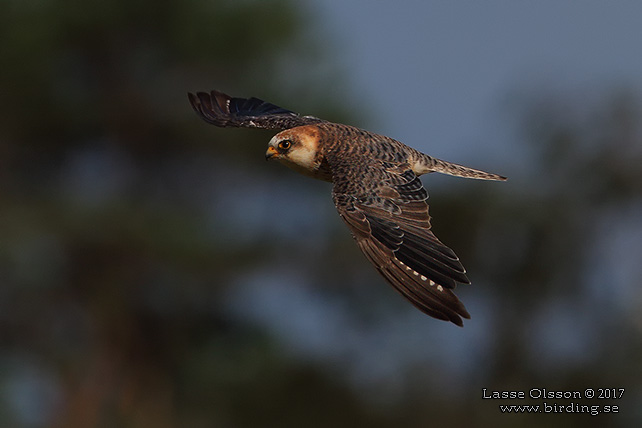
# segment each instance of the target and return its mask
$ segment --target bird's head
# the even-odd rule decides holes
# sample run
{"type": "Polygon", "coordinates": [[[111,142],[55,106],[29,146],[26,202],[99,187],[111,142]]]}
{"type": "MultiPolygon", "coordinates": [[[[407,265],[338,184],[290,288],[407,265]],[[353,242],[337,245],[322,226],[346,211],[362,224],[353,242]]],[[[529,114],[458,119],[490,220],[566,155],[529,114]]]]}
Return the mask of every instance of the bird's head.
{"type": "Polygon", "coordinates": [[[270,160],[275,159],[298,172],[308,175],[314,175],[319,168],[322,158],[319,152],[320,130],[315,125],[307,125],[286,130],[277,134],[270,140],[266,154],[266,159],[270,160]]]}

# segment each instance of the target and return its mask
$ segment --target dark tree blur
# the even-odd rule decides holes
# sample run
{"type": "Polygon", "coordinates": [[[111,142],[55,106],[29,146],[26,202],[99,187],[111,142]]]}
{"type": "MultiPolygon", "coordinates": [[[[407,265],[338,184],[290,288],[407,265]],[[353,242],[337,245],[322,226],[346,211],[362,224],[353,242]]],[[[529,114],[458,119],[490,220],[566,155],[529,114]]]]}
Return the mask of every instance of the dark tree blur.
{"type": "Polygon", "coordinates": [[[205,125],[191,112],[185,92],[217,87],[238,96],[258,96],[305,113],[362,125],[342,90],[341,73],[325,65],[330,50],[309,36],[312,17],[289,1],[68,0],[26,1],[0,1],[0,427],[68,427],[369,426],[634,426],[642,420],[639,409],[642,350],[640,236],[642,212],[642,125],[639,95],[622,89],[592,104],[561,95],[516,97],[529,166],[498,171],[510,175],[510,182],[490,185],[455,181],[430,187],[437,234],[458,251],[474,278],[474,288],[461,287],[460,296],[478,311],[463,331],[422,316],[393,293],[365,262],[335,215],[327,184],[309,181],[261,159],[270,132],[218,129],[205,125]],[[496,403],[481,401],[481,387],[500,389],[627,387],[620,415],[550,418],[539,415],[500,415],[496,403]],[[429,328],[421,341],[443,353],[415,356],[415,339],[391,341],[389,325],[407,320],[407,329],[429,328]],[[372,379],[363,350],[373,363],[407,361],[392,378],[372,379]],[[468,344],[458,347],[444,337],[483,342],[478,356],[468,344]],[[299,332],[300,348],[283,338],[282,332],[299,332]],[[284,307],[273,296],[280,293],[295,303],[284,307]],[[262,323],[266,306],[275,322],[262,323]]]}
{"type": "MultiPolygon", "coordinates": [[[[318,45],[305,37],[306,15],[287,1],[68,1],[18,2],[0,1],[0,172],[1,245],[0,262],[1,377],[0,426],[122,427],[212,426],[251,418],[243,405],[263,384],[277,380],[283,386],[309,379],[321,385],[325,380],[307,368],[295,368],[291,374],[265,333],[227,321],[217,297],[239,271],[248,270],[266,250],[266,236],[251,237],[256,245],[238,244],[227,222],[230,209],[222,196],[260,182],[271,172],[261,162],[266,135],[234,132],[225,135],[199,121],[188,106],[186,92],[216,87],[244,95],[263,94],[285,102],[284,90],[299,90],[296,77],[279,76],[296,54],[315,67],[318,45]]],[[[331,97],[330,75],[318,77],[319,88],[301,92],[301,98],[331,97]]]]}

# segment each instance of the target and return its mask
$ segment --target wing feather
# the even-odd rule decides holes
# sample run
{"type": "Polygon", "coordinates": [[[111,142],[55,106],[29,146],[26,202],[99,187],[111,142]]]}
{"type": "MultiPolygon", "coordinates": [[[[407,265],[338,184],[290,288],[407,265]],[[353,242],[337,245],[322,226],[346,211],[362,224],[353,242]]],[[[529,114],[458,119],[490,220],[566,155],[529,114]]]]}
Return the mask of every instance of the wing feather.
{"type": "MultiPolygon", "coordinates": [[[[406,163],[379,170],[381,175],[375,188],[357,188],[346,183],[335,183],[335,189],[341,189],[341,193],[334,193],[333,197],[339,213],[349,227],[361,250],[393,287],[423,312],[435,318],[452,322],[459,326],[463,325],[462,318],[471,318],[466,309],[453,292],[457,283],[469,283],[463,266],[453,251],[438,240],[431,230],[427,201],[428,195],[419,179],[406,163]]],[[[373,170],[370,164],[369,169],[371,175],[373,170]]]]}
{"type": "Polygon", "coordinates": [[[246,99],[242,98],[234,98],[215,90],[208,92],[187,93],[189,100],[196,113],[205,121],[220,127],[240,127],[270,129],[287,129],[299,126],[323,122],[323,120],[310,116],[302,116],[292,111],[288,110],[254,97],[246,99]]]}
{"type": "Polygon", "coordinates": [[[428,315],[438,319],[452,322],[459,326],[463,326],[462,318],[471,318],[463,305],[451,290],[445,289],[439,290],[436,285],[427,287],[420,280],[420,276],[417,276],[384,248],[378,246],[374,240],[362,240],[358,242],[359,247],[384,278],[401,294],[420,310],[428,315]]]}

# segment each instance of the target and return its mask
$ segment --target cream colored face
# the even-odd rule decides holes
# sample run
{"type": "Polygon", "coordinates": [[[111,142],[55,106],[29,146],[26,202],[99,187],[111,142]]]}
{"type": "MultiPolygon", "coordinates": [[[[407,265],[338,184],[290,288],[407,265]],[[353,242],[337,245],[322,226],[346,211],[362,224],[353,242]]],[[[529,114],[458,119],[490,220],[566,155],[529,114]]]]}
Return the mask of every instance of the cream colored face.
{"type": "Polygon", "coordinates": [[[317,128],[313,126],[304,126],[286,130],[279,133],[270,140],[266,154],[266,158],[278,160],[287,166],[301,173],[308,175],[313,174],[319,167],[318,147],[319,137],[319,133],[317,128]]]}

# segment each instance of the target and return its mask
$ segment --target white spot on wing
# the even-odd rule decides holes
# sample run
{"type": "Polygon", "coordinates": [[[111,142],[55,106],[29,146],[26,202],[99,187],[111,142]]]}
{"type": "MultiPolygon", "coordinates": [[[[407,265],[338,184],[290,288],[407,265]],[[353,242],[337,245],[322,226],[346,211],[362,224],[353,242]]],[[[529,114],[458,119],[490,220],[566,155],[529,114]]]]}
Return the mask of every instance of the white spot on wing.
{"type": "Polygon", "coordinates": [[[410,266],[405,265],[402,261],[397,259],[402,266],[404,266],[407,271],[413,270],[409,267],[410,266]]]}

